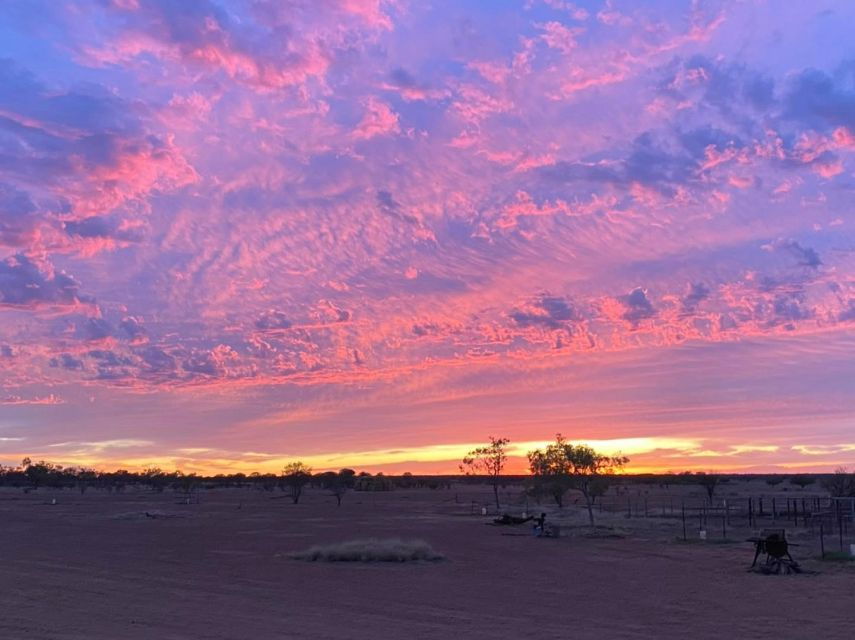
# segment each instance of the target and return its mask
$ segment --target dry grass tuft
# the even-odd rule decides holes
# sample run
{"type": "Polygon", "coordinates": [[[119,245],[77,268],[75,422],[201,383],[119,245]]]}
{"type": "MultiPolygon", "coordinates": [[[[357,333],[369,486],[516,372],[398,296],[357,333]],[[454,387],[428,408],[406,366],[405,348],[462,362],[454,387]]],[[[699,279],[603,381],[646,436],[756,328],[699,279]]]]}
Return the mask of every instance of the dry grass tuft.
{"type": "Polygon", "coordinates": [[[290,558],[308,561],[343,562],[394,562],[437,561],[443,559],[442,555],[434,551],[430,545],[420,540],[380,539],[371,538],[344,542],[328,545],[316,545],[304,551],[290,554],[290,558]]]}

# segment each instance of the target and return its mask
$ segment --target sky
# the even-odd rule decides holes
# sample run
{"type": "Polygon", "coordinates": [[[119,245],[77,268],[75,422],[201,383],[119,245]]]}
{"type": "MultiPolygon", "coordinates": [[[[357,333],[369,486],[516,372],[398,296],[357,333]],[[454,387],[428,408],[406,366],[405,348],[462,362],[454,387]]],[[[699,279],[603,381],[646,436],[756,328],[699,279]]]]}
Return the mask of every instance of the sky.
{"type": "Polygon", "coordinates": [[[8,0],[0,8],[0,463],[17,465],[24,456],[100,468],[163,466],[197,472],[276,471],[297,458],[318,469],[354,467],[371,471],[454,472],[463,453],[494,435],[512,439],[512,470],[523,471],[525,452],[560,434],[632,458],[628,470],[823,471],[855,464],[855,165],[855,4],[847,1],[387,0],[8,0]]]}

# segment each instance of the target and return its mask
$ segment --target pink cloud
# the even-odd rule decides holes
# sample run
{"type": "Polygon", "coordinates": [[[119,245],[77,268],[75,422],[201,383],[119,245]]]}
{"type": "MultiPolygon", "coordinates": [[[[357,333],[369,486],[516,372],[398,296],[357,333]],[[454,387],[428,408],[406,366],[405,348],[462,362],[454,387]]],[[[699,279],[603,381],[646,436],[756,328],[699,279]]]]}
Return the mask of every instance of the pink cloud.
{"type": "Polygon", "coordinates": [[[65,404],[65,400],[54,394],[50,394],[43,396],[35,396],[27,398],[17,395],[10,395],[0,400],[0,404],[9,405],[54,405],[65,404]]]}
{"type": "Polygon", "coordinates": [[[400,133],[400,128],[398,116],[388,105],[372,97],[365,102],[365,113],[352,133],[353,137],[358,140],[366,140],[378,136],[390,135],[400,133]]]}

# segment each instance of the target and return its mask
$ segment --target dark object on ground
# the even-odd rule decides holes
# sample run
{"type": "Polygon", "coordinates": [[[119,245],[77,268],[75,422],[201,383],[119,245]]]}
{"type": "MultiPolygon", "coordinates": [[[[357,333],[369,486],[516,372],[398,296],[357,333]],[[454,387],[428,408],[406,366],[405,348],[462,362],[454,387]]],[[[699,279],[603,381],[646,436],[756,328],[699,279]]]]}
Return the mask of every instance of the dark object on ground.
{"type": "Polygon", "coordinates": [[[559,537],[560,533],[560,529],[558,525],[546,524],[546,513],[541,513],[539,517],[535,519],[534,532],[535,536],[540,537],[559,537]]]}
{"type": "Polygon", "coordinates": [[[523,517],[513,516],[506,513],[499,517],[494,519],[492,524],[499,525],[509,525],[513,526],[523,524],[533,519],[533,516],[523,517]]]}
{"type": "Polygon", "coordinates": [[[763,529],[758,537],[750,537],[747,541],[755,543],[755,553],[751,568],[754,568],[761,553],[767,554],[765,560],[760,566],[759,570],[764,573],[772,573],[779,574],[783,572],[787,574],[794,573],[801,573],[802,571],[799,565],[792,557],[789,551],[790,544],[787,542],[784,529],[763,529]]]}

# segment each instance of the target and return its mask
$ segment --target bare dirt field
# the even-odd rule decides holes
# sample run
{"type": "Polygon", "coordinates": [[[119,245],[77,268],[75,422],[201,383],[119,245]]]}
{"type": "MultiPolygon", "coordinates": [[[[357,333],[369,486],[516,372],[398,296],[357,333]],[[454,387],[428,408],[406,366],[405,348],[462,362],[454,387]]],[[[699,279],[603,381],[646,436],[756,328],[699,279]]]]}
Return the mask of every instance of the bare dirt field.
{"type": "Polygon", "coordinates": [[[239,489],[201,491],[199,504],[186,504],[179,494],[128,490],[121,494],[40,490],[28,494],[10,489],[0,491],[0,639],[173,640],[454,638],[461,639],[547,638],[830,639],[855,638],[855,563],[819,562],[810,544],[795,553],[813,575],[767,576],[745,571],[753,554],[743,531],[733,531],[731,543],[697,542],[695,525],[690,544],[677,540],[680,522],[673,518],[628,518],[623,514],[600,513],[602,528],[592,537],[577,506],[546,509],[568,535],[557,539],[535,539],[529,527],[485,527],[490,518],[472,514],[472,499],[487,500],[487,490],[478,486],[438,490],[420,489],[375,493],[348,493],[341,507],[320,490],[308,490],[298,506],[276,493],[239,489]],[[323,563],[289,559],[288,554],[315,545],[365,537],[425,539],[446,560],[430,563],[323,563]]]}

